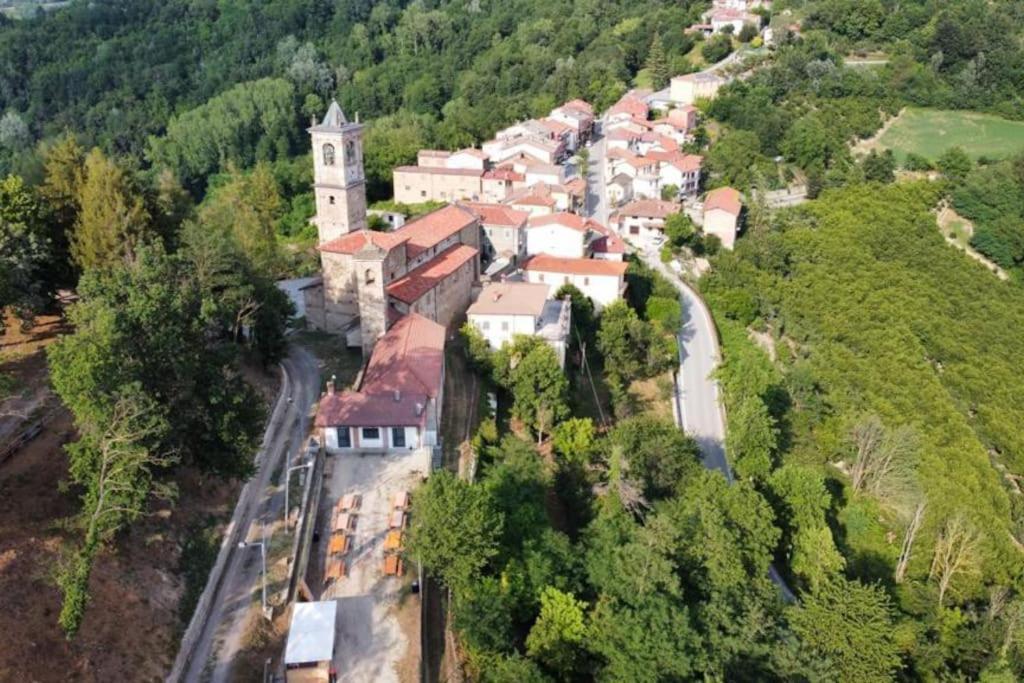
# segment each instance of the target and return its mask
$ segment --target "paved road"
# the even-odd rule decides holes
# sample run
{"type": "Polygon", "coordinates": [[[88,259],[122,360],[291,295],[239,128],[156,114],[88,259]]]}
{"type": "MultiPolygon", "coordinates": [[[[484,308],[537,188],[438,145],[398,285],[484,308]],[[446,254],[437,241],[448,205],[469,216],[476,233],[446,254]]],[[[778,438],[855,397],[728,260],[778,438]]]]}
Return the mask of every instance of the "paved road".
{"type": "Polygon", "coordinates": [[[607,142],[603,134],[604,118],[595,121],[592,143],[589,149],[588,172],[587,179],[586,214],[607,227],[610,213],[605,190],[607,181],[605,177],[605,159],[607,151],[607,142]]]}
{"type": "Polygon", "coordinates": [[[216,682],[230,680],[234,657],[241,648],[246,628],[251,612],[258,609],[261,580],[260,551],[256,548],[236,548],[239,540],[259,540],[262,524],[280,517],[283,509],[283,488],[275,485],[271,479],[288,454],[299,452],[309,428],[309,411],[319,393],[319,365],[317,359],[300,347],[293,345],[288,356],[283,362],[287,377],[285,390],[292,400],[270,420],[257,461],[258,471],[242,490],[235,512],[236,525],[230,532],[229,554],[222,580],[215,590],[209,615],[181,680],[189,682],[207,680],[216,682]]]}

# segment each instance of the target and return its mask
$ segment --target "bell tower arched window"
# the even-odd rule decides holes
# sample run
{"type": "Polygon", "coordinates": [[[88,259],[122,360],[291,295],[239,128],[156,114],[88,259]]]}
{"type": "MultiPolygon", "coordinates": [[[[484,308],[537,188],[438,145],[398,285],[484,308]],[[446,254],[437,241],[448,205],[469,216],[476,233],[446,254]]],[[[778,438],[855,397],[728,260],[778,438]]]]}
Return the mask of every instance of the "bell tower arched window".
{"type": "Polygon", "coordinates": [[[355,145],[353,141],[350,140],[345,143],[345,158],[346,164],[352,165],[357,162],[355,151],[355,145]]]}
{"type": "Polygon", "coordinates": [[[371,284],[375,282],[375,275],[373,269],[367,268],[364,273],[364,284],[371,284]]]}
{"type": "Polygon", "coordinates": [[[333,145],[329,143],[323,145],[322,149],[323,163],[326,166],[333,166],[335,163],[335,149],[333,145]]]}

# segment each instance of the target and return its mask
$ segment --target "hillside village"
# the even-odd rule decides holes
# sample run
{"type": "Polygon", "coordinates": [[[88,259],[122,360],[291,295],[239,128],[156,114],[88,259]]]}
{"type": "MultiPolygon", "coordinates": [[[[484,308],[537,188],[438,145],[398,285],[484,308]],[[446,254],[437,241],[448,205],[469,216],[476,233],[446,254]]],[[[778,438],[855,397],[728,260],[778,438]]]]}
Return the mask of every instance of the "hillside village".
{"type": "Polygon", "coordinates": [[[763,681],[1014,681],[1024,675],[1024,451],[1020,329],[1024,322],[1024,80],[1021,11],[1011,0],[672,0],[469,2],[271,0],[70,2],[0,14],[0,105],[0,551],[0,586],[10,598],[1,615],[0,679],[336,683],[752,680],[763,681]]]}

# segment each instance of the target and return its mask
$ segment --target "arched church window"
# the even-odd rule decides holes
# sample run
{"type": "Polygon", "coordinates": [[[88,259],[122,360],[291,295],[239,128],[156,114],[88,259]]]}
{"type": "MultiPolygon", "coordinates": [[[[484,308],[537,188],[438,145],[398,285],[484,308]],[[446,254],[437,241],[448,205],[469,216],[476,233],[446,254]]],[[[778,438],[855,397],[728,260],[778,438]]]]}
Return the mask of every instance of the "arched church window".
{"type": "Polygon", "coordinates": [[[375,275],[372,269],[365,269],[364,278],[364,284],[371,284],[375,282],[375,275]]]}
{"type": "Polygon", "coordinates": [[[329,143],[323,145],[322,151],[323,153],[323,164],[326,166],[333,166],[335,163],[335,149],[333,145],[329,143]]]}
{"type": "Polygon", "coordinates": [[[357,160],[355,154],[355,147],[354,142],[350,140],[345,143],[345,156],[347,164],[355,164],[357,160]]]}

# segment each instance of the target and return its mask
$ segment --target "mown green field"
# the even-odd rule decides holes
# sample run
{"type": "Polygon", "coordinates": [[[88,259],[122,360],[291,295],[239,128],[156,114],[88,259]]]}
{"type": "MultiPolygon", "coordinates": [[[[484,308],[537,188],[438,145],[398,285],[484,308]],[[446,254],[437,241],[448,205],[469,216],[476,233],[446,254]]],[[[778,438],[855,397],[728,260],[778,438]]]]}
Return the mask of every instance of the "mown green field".
{"type": "Polygon", "coordinates": [[[929,159],[934,160],[950,147],[960,146],[972,157],[1004,158],[1024,149],[1024,122],[1011,121],[992,115],[968,111],[953,111],[907,108],[902,114],[877,141],[877,147],[892,149],[899,161],[903,160],[908,153],[916,153],[929,159]]]}

